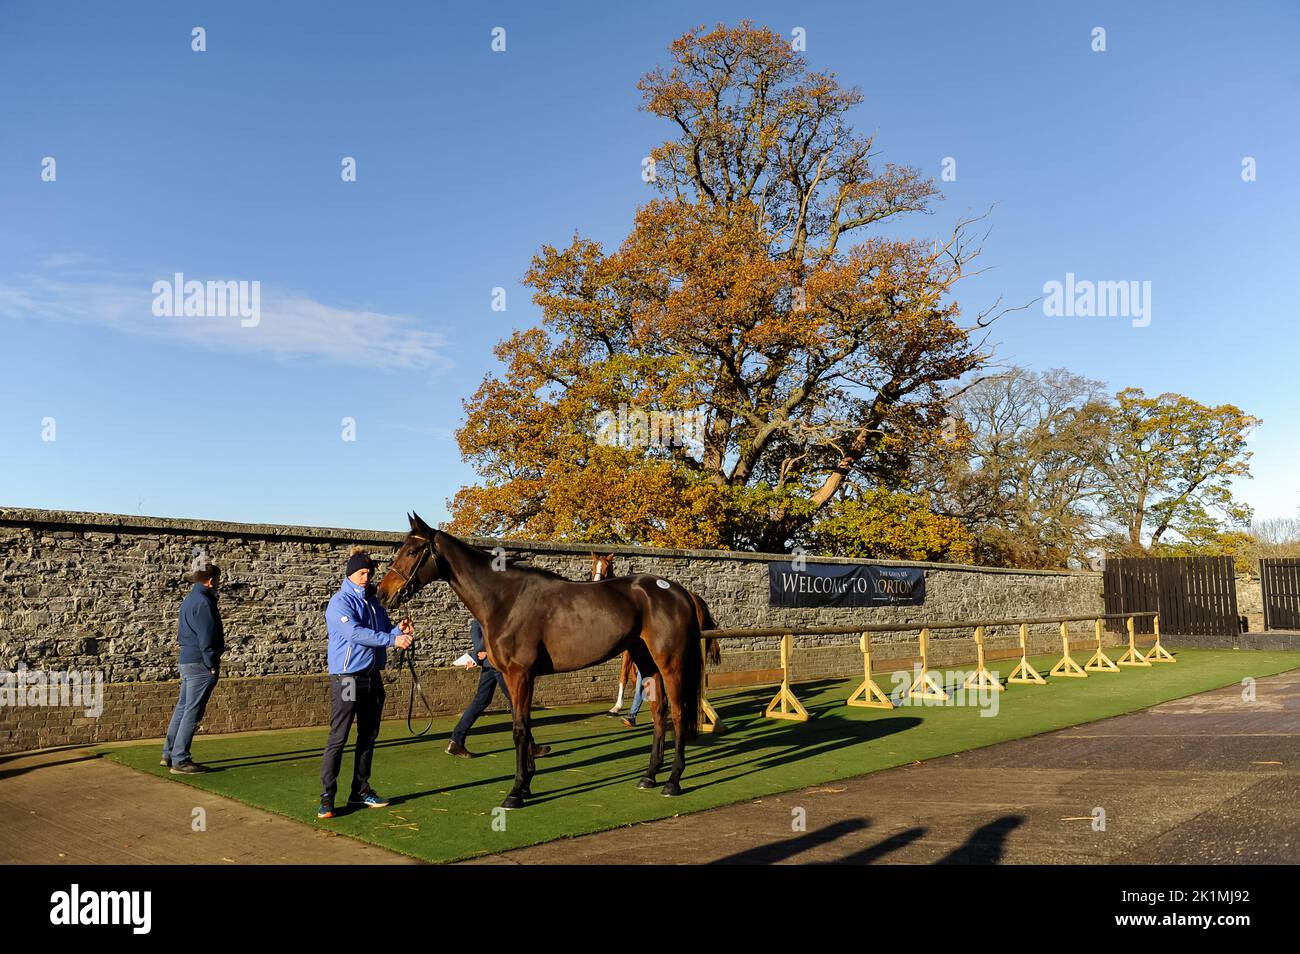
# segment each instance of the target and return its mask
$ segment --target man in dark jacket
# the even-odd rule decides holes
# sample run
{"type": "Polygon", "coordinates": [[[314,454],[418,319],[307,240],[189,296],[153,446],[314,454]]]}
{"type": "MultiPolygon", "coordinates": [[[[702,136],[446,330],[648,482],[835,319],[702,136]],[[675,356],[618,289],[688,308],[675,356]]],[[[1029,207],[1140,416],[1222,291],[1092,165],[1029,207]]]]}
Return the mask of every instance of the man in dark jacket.
{"type": "MultiPolygon", "coordinates": [[[[476,720],[490,704],[499,685],[508,711],[512,711],[508,688],[500,671],[495,668],[487,657],[482,628],[477,619],[472,619],[470,632],[473,653],[466,668],[480,668],[478,688],[474,697],[454,729],[446,751],[450,754],[464,758],[473,758],[474,754],[467,749],[465,745],[468,732],[476,720]]],[[[542,757],[550,753],[550,747],[533,744],[533,757],[542,757]]]]}
{"type": "Polygon", "coordinates": [[[178,628],[180,684],[179,698],[169,724],[161,762],[173,774],[194,774],[207,771],[206,766],[193,762],[190,750],[192,739],[219,678],[220,659],[224,649],[224,632],[217,601],[217,588],[221,572],[216,565],[206,562],[185,577],[193,585],[182,603],[178,628]]]}

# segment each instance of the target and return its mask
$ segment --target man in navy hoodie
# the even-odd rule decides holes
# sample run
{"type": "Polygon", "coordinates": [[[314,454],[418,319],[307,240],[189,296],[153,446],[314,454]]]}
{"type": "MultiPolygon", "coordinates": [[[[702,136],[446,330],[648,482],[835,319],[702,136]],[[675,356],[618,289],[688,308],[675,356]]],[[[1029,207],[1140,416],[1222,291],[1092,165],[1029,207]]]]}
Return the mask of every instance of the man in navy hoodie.
{"type": "Polygon", "coordinates": [[[343,751],[354,719],[358,725],[352,785],[348,804],[371,808],[385,808],[389,803],[373,791],[369,782],[374,747],[378,736],[385,699],[381,672],[386,664],[386,649],[392,645],[404,650],[412,645],[414,629],[408,618],[394,626],[377,599],[369,580],[375,565],[363,547],[353,547],[340,588],[332,597],[325,612],[329,641],[327,652],[332,704],[331,729],[323,755],[321,774],[322,793],[317,818],[332,818],[343,751]]]}
{"type": "Polygon", "coordinates": [[[181,684],[179,698],[169,724],[161,762],[173,774],[195,774],[207,771],[206,766],[193,762],[190,750],[192,739],[219,678],[220,659],[224,649],[224,631],[217,603],[217,588],[221,570],[211,562],[201,564],[185,577],[193,585],[181,605],[178,633],[181,684]]]}

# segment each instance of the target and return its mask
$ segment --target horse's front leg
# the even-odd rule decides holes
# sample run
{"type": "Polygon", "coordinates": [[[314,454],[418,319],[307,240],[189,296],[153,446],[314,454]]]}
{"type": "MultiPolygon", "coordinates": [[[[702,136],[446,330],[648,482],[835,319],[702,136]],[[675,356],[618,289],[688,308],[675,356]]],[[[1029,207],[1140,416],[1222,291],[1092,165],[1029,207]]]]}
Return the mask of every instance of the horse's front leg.
{"type": "Polygon", "coordinates": [[[531,718],[527,718],[525,726],[526,738],[526,744],[525,748],[526,754],[524,769],[525,769],[525,784],[522,794],[524,798],[532,797],[531,782],[536,770],[535,753],[536,744],[531,729],[531,718]]]}
{"type": "Polygon", "coordinates": [[[506,675],[510,691],[513,714],[513,736],[516,749],[516,774],[511,792],[502,803],[502,808],[513,809],[524,807],[524,798],[532,794],[529,785],[534,769],[534,764],[531,749],[530,711],[534,677],[527,671],[519,667],[506,675]]]}

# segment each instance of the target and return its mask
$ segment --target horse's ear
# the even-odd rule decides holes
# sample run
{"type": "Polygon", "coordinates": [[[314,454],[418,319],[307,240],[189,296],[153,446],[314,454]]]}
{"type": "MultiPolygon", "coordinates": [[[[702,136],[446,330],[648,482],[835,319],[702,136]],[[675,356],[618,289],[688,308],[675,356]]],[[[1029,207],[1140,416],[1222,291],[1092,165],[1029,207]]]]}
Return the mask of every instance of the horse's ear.
{"type": "Polygon", "coordinates": [[[416,525],[415,518],[411,512],[408,512],[408,520],[411,530],[416,530],[416,525]]]}
{"type": "Polygon", "coordinates": [[[427,533],[431,533],[432,529],[422,519],[416,512],[412,516],[412,528],[414,529],[421,530],[427,533]]]}
{"type": "Polygon", "coordinates": [[[614,559],[615,555],[612,552],[607,555],[605,559],[611,562],[611,564],[614,559]]]}

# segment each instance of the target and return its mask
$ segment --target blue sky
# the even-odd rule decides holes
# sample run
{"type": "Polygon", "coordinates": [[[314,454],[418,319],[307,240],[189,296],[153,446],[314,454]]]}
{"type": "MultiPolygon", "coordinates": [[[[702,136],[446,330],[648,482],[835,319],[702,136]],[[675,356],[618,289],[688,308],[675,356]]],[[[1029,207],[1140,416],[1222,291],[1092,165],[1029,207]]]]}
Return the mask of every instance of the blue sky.
{"type": "Polygon", "coordinates": [[[996,324],[999,360],[1041,369],[1062,366],[1119,387],[1180,391],[1206,403],[1234,402],[1266,422],[1252,441],[1254,478],[1239,489],[1261,516],[1294,516],[1300,508],[1300,424],[1296,419],[1300,102],[1300,4],[1008,3],[977,12],[971,4],[658,2],[651,4],[64,3],[0,2],[0,332],[3,336],[0,505],[400,530],[411,507],[433,521],[472,474],[451,437],[501,338],[539,317],[520,281],[538,247],[582,234],[615,246],[651,189],[640,180],[641,158],[672,130],[640,110],[635,83],[690,26],[751,18],[784,34],[804,27],[809,64],[863,90],[857,127],[875,132],[881,157],[939,177],[944,156],[958,161],[935,214],[906,226],[920,234],[943,234],[961,214],[996,203],[979,275],[958,296],[968,317],[995,300],[1023,304],[1070,271],[1081,279],[1151,281],[1151,325],[1139,328],[1124,318],[1047,318],[1038,306],[996,324]],[[151,314],[152,284],[177,272],[193,280],[259,280],[263,323],[243,330],[236,319],[166,319],[151,314]],[[342,157],[356,157],[357,182],[340,180],[342,157]],[[191,51],[192,27],[206,28],[207,52],[191,51]],[[489,48],[495,26],[506,28],[506,53],[489,48]],[[1257,182],[1241,181],[1245,156],[1257,160],[1257,182]],[[495,286],[507,289],[507,311],[490,309],[495,286]],[[1106,29],[1106,52],[1090,49],[1095,26],[1106,29]],[[356,419],[356,441],[341,440],[343,417],[356,419]],[[41,180],[45,156],[56,159],[56,181],[41,180]],[[53,417],[56,441],[42,440],[44,419],[53,417]]]}

